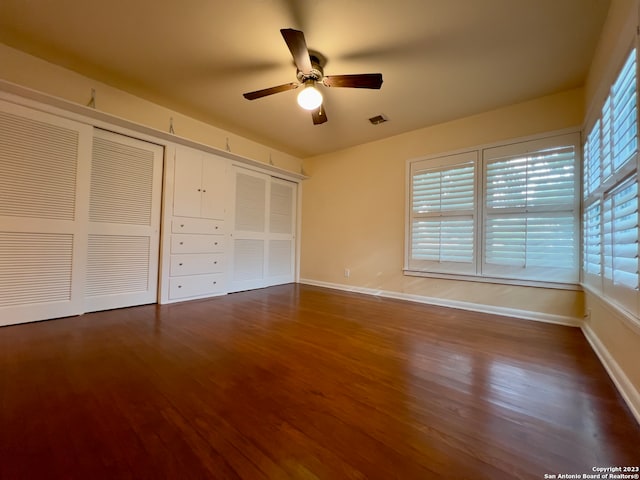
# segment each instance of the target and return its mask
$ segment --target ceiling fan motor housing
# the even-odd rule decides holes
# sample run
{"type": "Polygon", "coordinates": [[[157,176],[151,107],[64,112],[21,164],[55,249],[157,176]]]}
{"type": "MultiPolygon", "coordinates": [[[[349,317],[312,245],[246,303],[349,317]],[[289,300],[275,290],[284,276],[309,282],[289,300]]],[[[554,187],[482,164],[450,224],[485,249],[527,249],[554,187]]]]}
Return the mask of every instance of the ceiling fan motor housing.
{"type": "Polygon", "coordinates": [[[324,74],[323,68],[325,60],[321,55],[314,52],[315,53],[310,53],[311,67],[312,65],[311,71],[307,73],[297,70],[297,78],[299,82],[304,83],[309,80],[313,80],[315,82],[319,82],[323,80],[324,74]]]}

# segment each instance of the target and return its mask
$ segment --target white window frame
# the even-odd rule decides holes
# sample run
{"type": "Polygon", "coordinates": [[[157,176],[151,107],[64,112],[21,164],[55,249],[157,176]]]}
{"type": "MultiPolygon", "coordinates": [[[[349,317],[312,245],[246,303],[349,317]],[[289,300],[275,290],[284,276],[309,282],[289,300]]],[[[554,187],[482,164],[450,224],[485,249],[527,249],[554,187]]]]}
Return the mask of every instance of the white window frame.
{"type": "Polygon", "coordinates": [[[407,160],[405,235],[405,258],[403,271],[405,275],[473,281],[478,282],[545,287],[574,290],[580,290],[579,282],[580,260],[579,251],[580,241],[580,175],[579,162],[581,155],[580,135],[577,130],[569,129],[536,136],[511,140],[500,143],[478,146],[468,150],[445,153],[441,155],[407,160]],[[486,219],[485,186],[486,155],[497,152],[496,148],[511,154],[525,153],[537,149],[552,148],[561,145],[572,145],[575,153],[574,176],[574,196],[572,208],[575,236],[575,264],[571,279],[564,278],[560,280],[535,278],[531,275],[517,275],[512,272],[506,275],[498,275],[483,271],[484,255],[484,232],[486,219]],[[412,188],[413,174],[421,169],[429,168],[438,169],[460,155],[475,156],[477,160],[475,190],[474,229],[474,264],[465,270],[458,265],[449,265],[445,263],[418,265],[411,257],[413,213],[413,192],[412,188]]]}

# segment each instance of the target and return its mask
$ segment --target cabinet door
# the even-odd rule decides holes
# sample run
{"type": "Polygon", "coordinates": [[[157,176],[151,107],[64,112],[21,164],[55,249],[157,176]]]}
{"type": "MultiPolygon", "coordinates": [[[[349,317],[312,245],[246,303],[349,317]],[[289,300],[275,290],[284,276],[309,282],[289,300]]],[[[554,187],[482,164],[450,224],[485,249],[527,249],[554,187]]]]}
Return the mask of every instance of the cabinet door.
{"type": "Polygon", "coordinates": [[[205,218],[219,219],[223,219],[225,213],[226,191],[228,183],[226,176],[226,161],[213,155],[207,155],[203,158],[202,169],[202,201],[201,216],[205,218]]]}
{"type": "Polygon", "coordinates": [[[177,148],[175,160],[174,195],[173,213],[175,216],[192,217],[200,217],[201,213],[202,189],[202,153],[192,149],[186,148],[177,148]]]}

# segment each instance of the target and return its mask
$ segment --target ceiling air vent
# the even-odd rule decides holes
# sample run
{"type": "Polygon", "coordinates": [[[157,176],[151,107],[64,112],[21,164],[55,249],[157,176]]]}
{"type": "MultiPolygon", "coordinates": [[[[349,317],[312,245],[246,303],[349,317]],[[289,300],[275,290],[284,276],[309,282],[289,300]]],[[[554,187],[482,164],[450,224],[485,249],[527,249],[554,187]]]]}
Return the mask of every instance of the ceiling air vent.
{"type": "Polygon", "coordinates": [[[388,119],[385,115],[381,114],[370,118],[369,119],[370,123],[374,125],[378,125],[387,121],[388,121],[388,119]]]}

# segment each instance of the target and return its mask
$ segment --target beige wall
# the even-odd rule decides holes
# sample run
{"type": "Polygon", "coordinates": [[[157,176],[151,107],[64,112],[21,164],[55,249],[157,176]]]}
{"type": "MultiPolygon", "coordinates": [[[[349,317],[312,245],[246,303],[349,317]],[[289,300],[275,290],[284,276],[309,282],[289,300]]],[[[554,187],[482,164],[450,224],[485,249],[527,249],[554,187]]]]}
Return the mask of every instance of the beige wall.
{"type": "Polygon", "coordinates": [[[453,302],[466,302],[575,318],[583,315],[582,292],[403,276],[405,201],[405,168],[408,159],[562,129],[581,126],[584,114],[583,89],[577,89],[455,121],[430,127],[330,154],[304,160],[304,169],[312,177],[303,184],[301,278],[316,281],[441,299],[453,302]],[[344,268],[352,270],[350,278],[344,278],[344,268]]]}
{"type": "MultiPolygon", "coordinates": [[[[623,314],[618,310],[594,294],[586,293],[586,305],[591,314],[584,324],[588,334],[595,338],[595,347],[633,409],[640,422],[640,323],[623,314]]],[[[588,110],[588,126],[592,122],[593,117],[597,116],[610,85],[617,75],[631,47],[636,40],[636,32],[640,0],[613,0],[612,5],[589,75],[586,88],[586,103],[588,110]]]]}
{"type": "Polygon", "coordinates": [[[91,98],[91,90],[96,89],[96,109],[157,130],[168,132],[171,117],[176,135],[225,151],[227,138],[232,152],[244,157],[266,163],[271,159],[275,166],[297,173],[301,171],[301,160],[297,158],[189,117],[84,76],[16,50],[0,43],[0,79],[83,105],[87,105],[91,98]]]}

